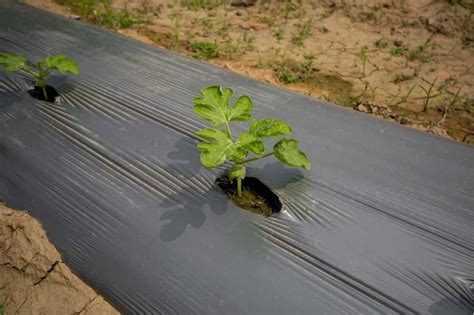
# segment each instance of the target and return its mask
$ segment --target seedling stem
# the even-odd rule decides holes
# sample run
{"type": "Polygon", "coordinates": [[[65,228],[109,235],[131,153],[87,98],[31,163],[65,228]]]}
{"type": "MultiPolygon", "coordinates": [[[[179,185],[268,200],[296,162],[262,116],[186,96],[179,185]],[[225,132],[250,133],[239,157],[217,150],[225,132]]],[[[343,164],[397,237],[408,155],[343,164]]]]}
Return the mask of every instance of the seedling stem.
{"type": "Polygon", "coordinates": [[[63,55],[57,55],[49,57],[37,62],[36,65],[37,70],[34,70],[25,56],[18,54],[0,53],[0,67],[3,67],[6,71],[11,72],[24,71],[31,75],[35,80],[35,85],[41,89],[45,100],[49,100],[46,91],[47,78],[53,70],[57,70],[62,74],[79,74],[79,66],[71,59],[63,55]]]}
{"type": "Polygon", "coordinates": [[[304,152],[298,149],[299,144],[297,140],[283,138],[275,144],[272,151],[265,153],[265,146],[263,139],[271,137],[280,137],[288,135],[293,131],[285,121],[266,118],[260,121],[253,119],[249,112],[254,108],[252,102],[248,96],[240,96],[233,106],[228,106],[234,92],[230,88],[223,89],[219,86],[211,86],[201,90],[201,95],[194,100],[194,111],[202,118],[212,123],[214,127],[202,129],[196,133],[205,140],[197,144],[201,152],[200,161],[206,168],[214,168],[220,166],[226,161],[233,163],[228,175],[230,183],[236,180],[238,198],[242,196],[242,181],[246,175],[246,168],[242,165],[274,155],[283,163],[293,167],[301,167],[309,170],[311,165],[304,152]],[[230,121],[253,121],[247,131],[240,133],[236,139],[233,138],[230,126],[230,121]],[[248,154],[254,154],[253,157],[248,158],[248,154]]]}

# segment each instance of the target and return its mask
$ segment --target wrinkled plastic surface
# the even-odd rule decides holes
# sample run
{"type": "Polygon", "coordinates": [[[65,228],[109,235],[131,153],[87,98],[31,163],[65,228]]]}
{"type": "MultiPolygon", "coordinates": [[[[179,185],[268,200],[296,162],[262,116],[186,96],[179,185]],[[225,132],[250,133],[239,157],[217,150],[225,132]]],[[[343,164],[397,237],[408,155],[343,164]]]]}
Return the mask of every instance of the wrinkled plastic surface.
{"type": "Polygon", "coordinates": [[[473,310],[474,251],[474,147],[408,129],[245,78],[224,70],[126,39],[118,35],[25,6],[3,1],[0,5],[0,51],[23,52],[31,59],[40,59],[46,54],[65,53],[81,65],[81,74],[75,77],[53,76],[50,82],[62,95],[62,104],[47,103],[33,99],[25,92],[28,84],[21,75],[0,73],[0,198],[13,207],[26,209],[42,221],[51,238],[74,270],[122,311],[131,313],[270,314],[408,313],[471,314],[473,310]],[[271,159],[257,163],[249,172],[275,189],[285,203],[285,211],[268,218],[235,208],[213,182],[222,170],[207,170],[200,167],[194,132],[205,125],[192,112],[192,101],[202,87],[213,84],[232,87],[237,94],[247,94],[253,99],[257,118],[268,116],[288,120],[313,163],[311,172],[286,168],[271,159]]]}

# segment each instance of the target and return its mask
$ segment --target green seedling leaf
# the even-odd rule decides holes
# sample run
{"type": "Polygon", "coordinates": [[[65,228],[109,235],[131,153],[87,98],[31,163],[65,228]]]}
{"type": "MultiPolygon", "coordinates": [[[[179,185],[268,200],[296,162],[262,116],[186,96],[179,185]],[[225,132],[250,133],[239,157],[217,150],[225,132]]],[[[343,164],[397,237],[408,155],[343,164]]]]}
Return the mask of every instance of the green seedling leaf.
{"type": "Polygon", "coordinates": [[[249,130],[251,134],[255,134],[258,138],[273,137],[282,136],[290,134],[292,131],[291,127],[288,124],[281,120],[274,120],[270,118],[266,118],[261,121],[254,121],[251,126],[249,130]]]}
{"type": "Polygon", "coordinates": [[[24,56],[19,54],[1,53],[0,54],[0,66],[3,67],[6,71],[11,72],[15,72],[24,69],[28,67],[27,62],[27,58],[24,56]]]}
{"type": "Polygon", "coordinates": [[[265,149],[264,143],[259,139],[253,135],[245,132],[242,132],[238,138],[237,143],[244,148],[244,149],[260,155],[264,153],[265,149]]]}
{"type": "Polygon", "coordinates": [[[251,119],[252,118],[250,114],[248,113],[253,109],[253,105],[252,102],[248,96],[242,96],[237,99],[237,100],[233,107],[229,108],[228,117],[228,121],[246,121],[251,119]]]}
{"type": "Polygon", "coordinates": [[[259,121],[257,120],[253,120],[249,128],[249,133],[253,135],[254,135],[256,130],[259,123],[259,121]]]}
{"type": "Polygon", "coordinates": [[[301,167],[306,169],[310,169],[311,165],[305,153],[298,149],[299,143],[297,140],[291,139],[283,139],[274,145],[274,153],[276,158],[282,162],[290,166],[297,167],[301,167]]]}
{"type": "Polygon", "coordinates": [[[228,104],[231,98],[233,93],[231,89],[227,88],[222,91],[220,86],[211,86],[201,90],[201,97],[195,98],[193,103],[195,104],[193,108],[196,113],[202,118],[206,120],[211,122],[214,126],[218,126],[225,125],[227,121],[228,104]]]}
{"type": "Polygon", "coordinates": [[[248,154],[248,150],[238,144],[234,146],[234,151],[229,155],[234,158],[235,161],[240,161],[244,160],[247,156],[248,154]]]}
{"type": "Polygon", "coordinates": [[[283,121],[278,119],[274,120],[270,118],[265,118],[265,119],[256,124],[255,131],[254,131],[256,136],[260,138],[273,137],[284,136],[289,135],[292,131],[290,125],[283,121]]]}
{"type": "Polygon", "coordinates": [[[219,51],[218,47],[216,43],[204,42],[197,42],[192,45],[192,49],[194,52],[194,56],[198,59],[204,59],[206,60],[219,57],[219,51]]]}
{"type": "Polygon", "coordinates": [[[224,163],[228,155],[230,155],[233,146],[231,141],[225,143],[219,142],[211,142],[213,143],[206,142],[202,142],[198,144],[198,148],[202,150],[200,157],[201,162],[205,167],[210,168],[216,167],[224,163]]]}
{"type": "Polygon", "coordinates": [[[227,132],[228,131],[209,128],[206,128],[200,131],[196,134],[201,137],[210,140],[214,140],[211,142],[200,142],[197,147],[202,150],[200,158],[202,164],[206,167],[211,168],[216,167],[224,163],[228,155],[231,155],[235,150],[235,146],[227,132]]]}
{"type": "Polygon", "coordinates": [[[243,180],[245,178],[246,174],[246,169],[244,166],[240,165],[235,165],[229,170],[228,175],[229,181],[233,183],[234,179],[239,179],[243,180]]]}
{"type": "Polygon", "coordinates": [[[233,140],[229,122],[236,121],[246,121],[252,119],[250,112],[253,108],[252,102],[248,96],[240,96],[233,106],[228,106],[234,92],[228,88],[222,90],[220,86],[211,86],[201,90],[201,95],[194,99],[194,111],[202,118],[212,123],[214,127],[200,130],[196,134],[205,140],[198,143],[198,147],[201,151],[200,161],[206,168],[214,168],[228,161],[234,164],[228,172],[229,181],[237,181],[237,194],[240,198],[242,191],[242,181],[246,175],[246,168],[242,165],[274,155],[279,160],[287,165],[309,169],[311,165],[305,154],[298,149],[298,141],[294,140],[283,139],[276,143],[272,152],[265,152],[264,138],[284,136],[292,132],[291,128],[285,121],[266,118],[261,121],[253,120],[249,128],[249,132],[242,132],[233,140]]]}
{"type": "Polygon", "coordinates": [[[79,66],[71,59],[63,55],[57,55],[48,57],[43,60],[38,62],[37,64],[40,69],[52,71],[53,70],[58,70],[62,74],[66,74],[75,75],[79,74],[79,66]]]}
{"type": "Polygon", "coordinates": [[[35,79],[35,86],[41,87],[42,89],[43,100],[48,100],[48,97],[46,88],[47,82],[46,82],[49,75],[53,70],[57,70],[62,74],[79,74],[79,66],[71,59],[63,55],[57,55],[46,58],[36,63],[36,68],[30,64],[24,55],[5,53],[0,53],[0,67],[3,67],[7,71],[14,72],[24,70],[35,79]]]}
{"type": "Polygon", "coordinates": [[[365,65],[367,63],[368,57],[366,52],[364,48],[361,48],[359,54],[359,58],[361,62],[361,64],[365,65]]]}
{"type": "Polygon", "coordinates": [[[224,141],[231,140],[230,135],[224,130],[217,129],[213,128],[206,128],[197,132],[196,135],[203,138],[210,140],[220,141],[224,141]]]}
{"type": "Polygon", "coordinates": [[[245,121],[251,119],[251,115],[247,113],[253,109],[252,101],[246,96],[239,97],[233,107],[229,107],[229,102],[233,94],[231,89],[227,88],[222,91],[221,86],[210,86],[212,87],[205,88],[201,90],[201,97],[195,98],[194,101],[194,111],[202,118],[211,122],[215,126],[227,125],[231,121],[245,121]]]}

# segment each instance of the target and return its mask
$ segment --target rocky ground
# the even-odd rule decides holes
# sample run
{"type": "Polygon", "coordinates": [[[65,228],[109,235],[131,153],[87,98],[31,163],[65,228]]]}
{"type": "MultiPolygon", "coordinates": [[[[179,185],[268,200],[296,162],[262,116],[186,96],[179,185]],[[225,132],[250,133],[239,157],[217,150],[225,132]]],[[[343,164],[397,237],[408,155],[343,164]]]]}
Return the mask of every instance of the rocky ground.
{"type": "Polygon", "coordinates": [[[119,313],[91,288],[77,277],[71,271],[64,263],[59,253],[48,240],[47,236],[40,223],[25,212],[10,209],[0,204],[0,314],[69,315],[75,314],[88,315],[111,315],[119,313]]]}
{"type": "Polygon", "coordinates": [[[474,144],[474,0],[325,0],[321,1],[297,0],[100,0],[25,0],[30,4],[73,18],[86,20],[117,31],[125,35],[221,66],[242,74],[360,111],[456,140],[474,144]]]}

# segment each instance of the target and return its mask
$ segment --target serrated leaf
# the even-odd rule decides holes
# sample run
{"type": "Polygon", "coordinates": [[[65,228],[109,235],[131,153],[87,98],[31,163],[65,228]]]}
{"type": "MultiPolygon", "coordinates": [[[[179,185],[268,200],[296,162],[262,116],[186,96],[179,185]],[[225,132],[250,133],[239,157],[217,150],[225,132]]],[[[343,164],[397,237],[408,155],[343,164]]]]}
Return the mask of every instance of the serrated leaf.
{"type": "Polygon", "coordinates": [[[305,153],[298,149],[299,144],[297,140],[291,139],[282,139],[274,145],[274,153],[276,158],[285,164],[295,167],[301,167],[306,169],[310,169],[311,165],[305,153]]]}
{"type": "Polygon", "coordinates": [[[259,123],[259,121],[257,120],[253,120],[249,128],[249,133],[253,135],[254,135],[257,127],[259,123]]]}
{"type": "Polygon", "coordinates": [[[62,74],[65,74],[76,75],[80,73],[79,67],[75,61],[66,57],[59,62],[56,67],[58,71],[62,74]]]}
{"type": "Polygon", "coordinates": [[[253,109],[253,105],[252,102],[249,97],[244,95],[239,97],[233,107],[229,108],[228,117],[228,121],[246,121],[251,119],[251,115],[248,113],[253,109]]]}
{"type": "Polygon", "coordinates": [[[228,131],[212,128],[206,128],[197,132],[196,135],[203,138],[213,140],[220,141],[224,141],[231,140],[230,135],[226,132],[228,131]]]}
{"type": "Polygon", "coordinates": [[[242,132],[239,136],[237,140],[237,144],[241,146],[245,149],[253,152],[257,154],[263,154],[265,150],[264,143],[259,139],[250,133],[242,132]]]}
{"type": "Polygon", "coordinates": [[[42,69],[58,70],[62,74],[68,74],[75,75],[79,74],[79,67],[76,62],[69,58],[63,55],[56,55],[54,56],[48,57],[41,61],[37,63],[38,67],[42,69]]]}
{"type": "Polygon", "coordinates": [[[222,91],[220,86],[211,86],[201,90],[201,97],[194,98],[194,104],[195,104],[193,108],[196,113],[197,114],[204,119],[209,121],[215,126],[220,126],[226,124],[227,120],[228,106],[229,100],[231,99],[233,92],[231,89],[227,88],[222,91]]]}
{"type": "Polygon", "coordinates": [[[292,130],[290,126],[282,120],[274,120],[270,118],[266,118],[261,121],[256,123],[253,127],[253,132],[258,138],[273,137],[282,136],[290,134],[292,130]]]}
{"type": "Polygon", "coordinates": [[[197,132],[196,134],[201,137],[208,140],[214,140],[212,141],[206,141],[198,143],[198,148],[202,150],[200,157],[201,162],[205,167],[212,168],[220,165],[224,163],[228,156],[233,154],[235,150],[235,146],[226,130],[222,130],[210,128],[206,128],[197,132]]]}
{"type": "Polygon", "coordinates": [[[232,153],[230,155],[238,160],[242,160],[246,158],[248,153],[248,150],[247,150],[241,146],[237,144],[234,144],[234,149],[232,153]]]}
{"type": "Polygon", "coordinates": [[[0,66],[4,68],[6,71],[11,72],[15,72],[28,67],[27,63],[27,59],[25,56],[17,54],[4,53],[0,53],[0,66]]]}
{"type": "Polygon", "coordinates": [[[228,172],[228,177],[230,182],[233,182],[234,179],[239,178],[243,180],[245,178],[246,174],[246,169],[244,166],[240,165],[234,165],[228,172]]]}
{"type": "Polygon", "coordinates": [[[249,113],[253,108],[251,100],[246,96],[240,96],[232,107],[229,106],[229,102],[233,94],[231,89],[227,88],[222,91],[221,86],[211,86],[201,90],[201,97],[195,98],[194,101],[194,111],[202,118],[211,122],[215,126],[220,126],[232,121],[245,121],[251,119],[251,115],[249,113]]]}
{"type": "Polygon", "coordinates": [[[273,120],[274,119],[272,119],[268,117],[264,118],[263,120],[259,121],[257,125],[256,130],[264,128],[266,128],[270,125],[273,120]]]}
{"type": "Polygon", "coordinates": [[[218,142],[202,142],[198,144],[198,148],[202,150],[200,157],[201,163],[206,167],[211,168],[216,167],[224,163],[228,155],[230,155],[233,151],[233,144],[229,141],[228,143],[218,142]]]}

